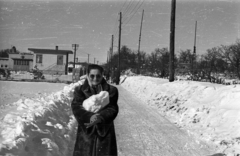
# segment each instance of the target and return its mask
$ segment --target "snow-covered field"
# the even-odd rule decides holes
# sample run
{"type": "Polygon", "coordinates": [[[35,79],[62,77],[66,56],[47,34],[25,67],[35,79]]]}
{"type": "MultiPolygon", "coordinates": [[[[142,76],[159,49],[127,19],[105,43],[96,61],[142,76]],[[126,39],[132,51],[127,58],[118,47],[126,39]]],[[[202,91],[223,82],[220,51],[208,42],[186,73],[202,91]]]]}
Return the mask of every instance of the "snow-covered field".
{"type": "Polygon", "coordinates": [[[0,108],[2,105],[2,107],[7,104],[11,104],[19,100],[19,99],[32,98],[40,96],[43,94],[50,94],[57,91],[62,90],[64,86],[67,86],[67,84],[60,83],[56,83],[36,82],[27,82],[7,81],[0,81],[0,108]]]}
{"type": "MultiPolygon", "coordinates": [[[[1,88],[0,128],[0,155],[17,156],[61,156],[72,155],[72,151],[74,146],[76,136],[75,130],[77,124],[72,114],[70,104],[73,97],[73,91],[76,85],[80,85],[81,82],[69,85],[37,82],[5,82],[0,82],[1,88]]],[[[219,152],[225,153],[229,156],[240,154],[240,85],[234,85],[228,86],[204,82],[182,81],[178,81],[170,83],[165,79],[154,78],[141,76],[127,77],[121,85],[128,90],[146,102],[146,105],[150,105],[157,108],[164,116],[181,128],[183,128],[196,137],[203,139],[209,142],[213,142],[218,146],[219,152]]]]}
{"type": "Polygon", "coordinates": [[[220,152],[227,154],[229,156],[240,155],[240,85],[231,85],[229,86],[214,84],[207,82],[181,81],[170,82],[166,79],[162,79],[142,76],[134,76],[130,77],[127,77],[121,85],[126,89],[140,98],[148,105],[155,107],[167,118],[171,121],[195,136],[195,137],[200,138],[210,143],[215,143],[220,152]]]}
{"type": "Polygon", "coordinates": [[[1,96],[3,103],[1,103],[0,128],[0,155],[13,156],[61,156],[72,155],[74,145],[76,136],[75,135],[76,121],[73,116],[70,105],[73,95],[73,90],[76,85],[80,85],[81,82],[69,85],[37,82],[5,82],[1,82],[1,92],[8,96],[1,96]],[[11,94],[15,96],[11,100],[11,94]],[[19,98],[18,102],[15,100],[19,98]]]}

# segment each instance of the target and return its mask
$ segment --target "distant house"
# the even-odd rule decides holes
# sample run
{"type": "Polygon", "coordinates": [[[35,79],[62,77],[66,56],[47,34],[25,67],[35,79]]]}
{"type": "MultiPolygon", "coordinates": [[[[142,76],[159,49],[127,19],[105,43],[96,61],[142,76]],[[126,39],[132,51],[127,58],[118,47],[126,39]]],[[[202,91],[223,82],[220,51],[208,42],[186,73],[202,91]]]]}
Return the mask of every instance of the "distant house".
{"type": "Polygon", "coordinates": [[[38,68],[38,69],[43,71],[43,73],[48,74],[58,74],[62,75],[63,74],[67,75],[68,71],[68,62],[69,54],[73,54],[73,52],[69,50],[60,50],[59,51],[58,46],[56,46],[56,49],[41,49],[29,48],[28,50],[33,52],[33,66],[38,68]]]}
{"type": "Polygon", "coordinates": [[[33,67],[33,54],[29,53],[9,53],[9,67],[11,70],[20,71],[30,71],[33,67]]]}
{"type": "Polygon", "coordinates": [[[1,57],[0,58],[0,68],[4,68],[2,69],[6,68],[4,69],[9,69],[9,58],[1,57]]]}
{"type": "Polygon", "coordinates": [[[9,58],[0,58],[0,68],[1,68],[17,71],[30,71],[33,67],[33,54],[27,53],[20,53],[10,52],[9,54],[8,52],[9,58]]]}

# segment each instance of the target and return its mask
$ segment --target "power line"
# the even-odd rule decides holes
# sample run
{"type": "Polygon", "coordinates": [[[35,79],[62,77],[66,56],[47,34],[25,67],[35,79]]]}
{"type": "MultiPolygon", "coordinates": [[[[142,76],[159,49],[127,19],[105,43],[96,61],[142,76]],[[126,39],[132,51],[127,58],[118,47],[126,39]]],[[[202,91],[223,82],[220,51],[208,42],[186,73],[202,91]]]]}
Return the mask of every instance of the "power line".
{"type": "Polygon", "coordinates": [[[116,28],[117,20],[117,19],[116,17],[115,23],[113,27],[112,34],[116,32],[117,28],[116,30],[117,26],[116,28]]]}
{"type": "MultiPolygon", "coordinates": [[[[135,0],[131,0],[128,4],[128,6],[127,3],[128,0],[126,0],[120,10],[121,13],[121,9],[122,11],[124,7],[126,4],[127,6],[126,7],[124,10],[126,11],[124,11],[125,15],[129,16],[130,14],[129,13],[133,12],[133,11],[139,3],[141,1],[139,1],[135,7],[133,7],[131,8],[135,8],[131,11],[130,10],[132,9],[130,9],[132,5],[134,1],[135,0]],[[128,12],[129,10],[130,12],[128,12]]],[[[117,20],[118,22],[117,17],[113,28],[112,34],[115,36],[117,36],[118,33],[117,20]]],[[[117,40],[114,40],[114,44],[116,41],[117,40]]]]}
{"type": "MultiPolygon", "coordinates": [[[[118,32],[117,29],[118,31],[117,27],[116,23],[117,25],[117,19],[119,18],[116,18],[115,22],[112,33],[113,35],[117,35],[115,34],[118,32]]],[[[121,11],[125,5],[127,1],[128,0],[126,0],[121,8],[119,12],[121,12],[121,11]]],[[[127,6],[128,9],[130,3],[131,3],[132,0],[131,0],[129,4],[127,6]]],[[[125,10],[126,10],[126,9],[125,8],[125,10]]]]}
{"type": "MultiPolygon", "coordinates": [[[[145,0],[144,0],[140,3],[140,5],[138,5],[139,3],[135,6],[135,8],[132,10],[131,15],[128,19],[125,19],[125,21],[123,21],[124,22],[127,21],[126,23],[128,23],[131,19],[135,15],[138,10],[142,5],[145,0]],[[138,8],[137,7],[138,7],[138,8]],[[137,9],[136,9],[137,8],[137,9]],[[128,21],[127,21],[128,20],[128,21]]],[[[139,2],[140,2],[140,1],[139,2]]]]}
{"type": "MultiPolygon", "coordinates": [[[[126,26],[128,23],[132,18],[133,16],[134,18],[134,16],[137,12],[138,10],[142,5],[145,0],[142,1],[142,2],[134,13],[130,18],[125,24],[126,26]]],[[[124,27],[124,24],[123,25],[124,27]]]]}
{"type": "Polygon", "coordinates": [[[129,15],[131,15],[140,2],[142,0],[139,0],[137,4],[136,3],[135,7],[133,7],[132,11],[128,13],[129,14],[125,16],[128,17],[123,20],[124,23],[124,20],[127,21],[125,20],[129,18],[129,15]]]}
{"type": "Polygon", "coordinates": [[[123,19],[125,17],[128,17],[132,9],[133,8],[134,8],[134,2],[132,2],[130,6],[127,11],[126,11],[124,16],[123,15],[123,19]],[[132,6],[133,4],[133,7],[132,6]]]}
{"type": "Polygon", "coordinates": [[[127,1],[128,0],[125,0],[125,1],[121,9],[120,8],[120,12],[121,12],[124,6],[127,1]]]}
{"type": "Polygon", "coordinates": [[[126,16],[125,15],[129,9],[129,8],[132,4],[133,0],[131,0],[125,10],[122,16],[126,16]]]}
{"type": "MultiPolygon", "coordinates": [[[[116,35],[117,31],[117,26],[116,28],[117,24],[116,26],[117,22],[117,19],[119,18],[116,18],[112,31],[112,34],[116,35]]],[[[121,12],[121,11],[124,7],[127,1],[128,0],[125,0],[125,1],[119,12],[121,12]]]]}

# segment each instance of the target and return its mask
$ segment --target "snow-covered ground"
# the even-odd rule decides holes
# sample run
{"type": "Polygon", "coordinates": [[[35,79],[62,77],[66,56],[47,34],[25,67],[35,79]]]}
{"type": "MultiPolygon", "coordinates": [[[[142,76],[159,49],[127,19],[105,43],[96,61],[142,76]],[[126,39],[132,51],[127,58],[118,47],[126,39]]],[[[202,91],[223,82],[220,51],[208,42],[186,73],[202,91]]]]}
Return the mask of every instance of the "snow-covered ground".
{"type": "MultiPolygon", "coordinates": [[[[70,104],[73,97],[73,91],[76,86],[81,84],[81,82],[69,85],[37,82],[9,82],[7,90],[7,82],[1,82],[1,93],[5,94],[9,93],[10,95],[5,97],[1,96],[2,99],[10,99],[4,101],[4,104],[1,103],[0,114],[0,155],[23,156],[61,156],[72,155],[72,152],[76,138],[75,133],[77,123],[72,114],[70,104]],[[31,87],[26,87],[29,83],[31,84],[31,87]],[[11,97],[16,100],[11,101],[11,97]]],[[[213,142],[218,146],[219,152],[227,153],[230,156],[236,155],[240,153],[240,85],[236,85],[226,86],[204,82],[182,81],[178,81],[170,83],[165,79],[154,78],[141,76],[127,77],[121,85],[128,90],[143,100],[147,104],[157,108],[168,119],[198,138],[204,139],[209,142],[213,142]]]]}
{"type": "MultiPolygon", "coordinates": [[[[73,116],[70,105],[72,99],[75,86],[81,84],[81,82],[69,85],[37,82],[1,82],[1,92],[7,95],[7,93],[14,95],[19,94],[23,94],[17,97],[20,99],[14,103],[11,99],[11,95],[6,97],[1,96],[3,103],[1,108],[0,121],[0,155],[13,156],[61,156],[72,155],[75,139],[76,121],[73,116]],[[17,85],[13,83],[18,83],[17,85]],[[52,91],[56,92],[51,93],[52,91]]],[[[16,96],[12,96],[16,101],[16,96]]]]}
{"type": "Polygon", "coordinates": [[[32,98],[40,96],[43,94],[48,94],[62,90],[64,86],[67,86],[67,84],[60,83],[56,83],[36,82],[26,82],[8,81],[0,81],[0,108],[2,105],[2,107],[7,104],[11,104],[19,100],[19,99],[32,98]]]}
{"type": "Polygon", "coordinates": [[[133,76],[131,77],[127,77],[121,85],[126,89],[140,98],[147,104],[157,108],[164,116],[177,125],[191,133],[196,137],[207,141],[210,143],[215,143],[220,152],[227,154],[229,156],[240,154],[240,85],[231,85],[227,86],[205,82],[183,81],[168,82],[168,79],[163,79],[141,76],[133,76]]]}

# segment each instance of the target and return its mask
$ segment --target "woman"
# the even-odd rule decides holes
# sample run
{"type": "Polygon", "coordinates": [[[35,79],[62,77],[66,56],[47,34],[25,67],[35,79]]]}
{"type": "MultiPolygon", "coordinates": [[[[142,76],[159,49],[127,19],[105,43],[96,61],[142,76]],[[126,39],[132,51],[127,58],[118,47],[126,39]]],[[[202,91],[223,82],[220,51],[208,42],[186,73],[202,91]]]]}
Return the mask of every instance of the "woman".
{"type": "Polygon", "coordinates": [[[118,91],[116,87],[109,85],[103,77],[103,67],[96,65],[88,65],[87,77],[83,85],[76,87],[74,93],[74,98],[71,105],[73,113],[75,117],[78,122],[78,126],[77,137],[74,150],[73,156],[117,156],[117,148],[116,139],[113,121],[116,117],[118,113],[118,107],[117,103],[118,99],[118,91]],[[109,93],[109,97],[110,103],[98,112],[96,113],[89,112],[84,109],[82,105],[84,100],[95,94],[97,94],[101,91],[106,91],[109,93]]]}

